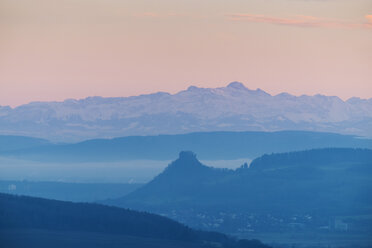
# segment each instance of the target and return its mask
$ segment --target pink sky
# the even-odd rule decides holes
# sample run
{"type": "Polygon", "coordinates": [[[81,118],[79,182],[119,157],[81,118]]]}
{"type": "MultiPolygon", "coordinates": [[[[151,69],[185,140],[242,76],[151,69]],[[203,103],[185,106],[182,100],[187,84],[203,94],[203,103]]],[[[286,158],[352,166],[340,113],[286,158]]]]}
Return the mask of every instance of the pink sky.
{"type": "Polygon", "coordinates": [[[163,91],[174,93],[193,85],[204,87],[218,87],[227,85],[230,81],[240,81],[250,88],[260,88],[272,94],[287,92],[297,95],[306,94],[316,94],[337,95],[344,99],[354,96],[372,98],[372,0],[265,0],[234,0],[230,1],[210,0],[201,1],[191,0],[130,1],[102,0],[68,0],[62,1],[24,0],[0,0],[0,105],[16,106],[33,101],[63,100],[67,98],[82,98],[95,95],[108,96],[126,96],[163,91]]]}

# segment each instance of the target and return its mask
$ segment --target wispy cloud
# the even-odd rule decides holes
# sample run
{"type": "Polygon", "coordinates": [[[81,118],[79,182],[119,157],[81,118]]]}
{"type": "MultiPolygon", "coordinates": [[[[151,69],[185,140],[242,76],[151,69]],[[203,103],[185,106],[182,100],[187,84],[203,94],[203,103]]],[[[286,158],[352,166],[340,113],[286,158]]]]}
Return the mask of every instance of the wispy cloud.
{"type": "Polygon", "coordinates": [[[309,27],[332,28],[365,28],[372,29],[372,15],[365,15],[366,22],[362,23],[354,22],[349,22],[338,20],[333,19],[310,16],[298,15],[288,18],[276,17],[264,15],[260,15],[240,13],[235,14],[230,14],[226,15],[227,18],[234,21],[243,21],[259,23],[266,23],[279,25],[283,25],[303,27],[309,27]]]}
{"type": "Polygon", "coordinates": [[[167,13],[149,12],[143,12],[139,13],[136,13],[131,16],[138,17],[142,17],[159,18],[176,17],[183,17],[187,16],[187,15],[179,13],[167,13]]]}
{"type": "Polygon", "coordinates": [[[367,23],[365,23],[366,26],[372,28],[372,15],[366,15],[365,17],[367,21],[367,23]]]}

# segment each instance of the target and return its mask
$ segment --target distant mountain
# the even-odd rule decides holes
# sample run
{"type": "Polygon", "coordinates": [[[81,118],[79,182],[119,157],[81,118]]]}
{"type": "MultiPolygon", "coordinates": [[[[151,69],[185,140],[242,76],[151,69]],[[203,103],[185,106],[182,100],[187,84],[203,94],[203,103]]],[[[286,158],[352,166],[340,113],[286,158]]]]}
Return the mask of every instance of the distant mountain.
{"type": "Polygon", "coordinates": [[[311,96],[303,95],[298,97],[285,93],[273,96],[259,89],[255,90],[247,89],[242,83],[234,82],[225,87],[217,88],[200,88],[193,86],[176,94],[172,94],[161,92],[152,94],[129,97],[106,98],[102,97],[90,97],[80,100],[69,99],[63,102],[35,102],[12,108],[6,106],[0,107],[0,134],[12,134],[42,137],[56,141],[80,141],[85,139],[139,135],[175,134],[208,131],[263,131],[300,130],[334,132],[372,137],[372,99],[367,100],[355,98],[344,101],[337,97],[320,95],[311,96]]]}
{"type": "MultiPolygon", "coordinates": [[[[190,225],[205,228],[194,219],[207,213],[226,213],[216,219],[228,217],[227,211],[231,213],[231,218],[218,223],[219,230],[237,231],[237,228],[246,228],[247,222],[241,222],[236,216],[246,216],[257,214],[265,216],[274,216],[278,220],[287,216],[289,221],[276,223],[276,231],[288,227],[293,216],[303,216],[310,216],[311,228],[316,229],[328,223],[332,218],[343,216],[370,215],[372,206],[372,150],[363,149],[329,148],[279,154],[265,155],[254,160],[249,167],[246,163],[241,168],[234,170],[210,168],[200,163],[193,152],[181,152],[179,158],[173,162],[159,175],[147,184],[122,198],[106,201],[107,204],[162,213],[166,213],[171,217],[190,225]],[[173,211],[178,213],[172,216],[173,211]],[[230,230],[231,226],[236,229],[230,230]]],[[[270,230],[273,219],[265,220],[250,225],[256,225],[255,229],[270,230]]],[[[360,225],[354,223],[356,230],[360,225]]],[[[370,233],[372,228],[367,229],[370,233]]]]}
{"type": "MultiPolygon", "coordinates": [[[[217,160],[245,158],[253,158],[262,155],[266,153],[294,151],[329,147],[372,148],[372,139],[363,139],[353,136],[330,133],[325,133],[301,131],[281,131],[279,132],[213,132],[172,135],[146,136],[136,136],[108,139],[102,139],[90,140],[74,144],[52,144],[8,151],[0,151],[0,156],[4,156],[42,161],[73,162],[121,161],[124,160],[145,159],[158,160],[170,160],[176,156],[180,150],[191,150],[196,152],[202,159],[217,160]]],[[[19,147],[25,146],[20,142],[19,147]]],[[[0,135],[0,143],[3,138],[0,135]]],[[[6,140],[2,143],[6,144],[6,140]]]]}
{"type": "Polygon", "coordinates": [[[36,138],[21,136],[4,135],[0,135],[0,152],[3,152],[15,150],[25,149],[43,146],[52,144],[48,141],[48,140],[36,138]]]}
{"type": "Polygon", "coordinates": [[[223,234],[199,231],[194,230],[167,218],[151,214],[95,204],[74,203],[28,197],[21,197],[4,194],[0,194],[0,243],[2,247],[12,248],[29,247],[109,247],[134,247],[138,248],[173,247],[195,248],[199,247],[260,248],[269,248],[258,241],[250,241],[246,240],[238,241],[223,234]]]}

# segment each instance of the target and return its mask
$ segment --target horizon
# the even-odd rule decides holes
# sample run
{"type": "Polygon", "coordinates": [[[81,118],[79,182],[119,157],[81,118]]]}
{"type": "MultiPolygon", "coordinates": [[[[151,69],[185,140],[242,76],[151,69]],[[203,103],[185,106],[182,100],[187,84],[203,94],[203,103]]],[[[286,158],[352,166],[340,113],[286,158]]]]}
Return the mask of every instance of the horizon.
{"type": "Polygon", "coordinates": [[[372,0],[202,0],[121,0],[70,0],[56,1],[34,0],[0,0],[0,247],[15,248],[85,247],[108,248],[122,247],[143,248],[181,247],[186,248],[323,248],[327,247],[368,248],[372,243],[372,0]]]}
{"type": "Polygon", "coordinates": [[[367,99],[372,97],[371,71],[372,41],[372,2],[368,0],[305,1],[301,0],[270,0],[263,2],[259,0],[246,1],[236,0],[225,2],[206,0],[202,2],[182,0],[178,1],[162,0],[155,3],[144,0],[132,1],[103,1],[69,0],[55,3],[39,0],[3,0],[0,4],[2,16],[0,23],[0,105],[17,106],[34,101],[60,101],[64,99],[80,99],[90,96],[123,97],[161,91],[175,93],[191,85],[208,88],[223,87],[227,81],[243,81],[249,89],[261,88],[273,95],[285,92],[295,95],[312,95],[317,94],[337,96],[344,100],[353,97],[367,99]]]}
{"type": "Polygon", "coordinates": [[[307,94],[292,94],[285,91],[274,94],[269,92],[264,89],[258,88],[254,89],[247,87],[244,83],[237,81],[233,81],[231,82],[224,85],[226,86],[212,87],[202,87],[194,85],[191,85],[185,88],[175,92],[157,91],[146,93],[141,93],[136,95],[120,96],[111,96],[93,95],[80,98],[68,98],[57,100],[33,101],[24,103],[17,105],[4,105],[0,104],[0,107],[9,107],[13,109],[24,105],[36,103],[46,103],[51,102],[58,103],[62,103],[66,101],[73,100],[79,101],[84,100],[90,98],[100,97],[105,98],[121,98],[134,97],[151,95],[160,93],[164,93],[172,95],[176,95],[184,91],[186,91],[193,87],[200,89],[217,89],[229,87],[228,86],[233,83],[238,83],[243,85],[247,90],[254,91],[258,91],[260,90],[268,94],[273,97],[277,96],[281,94],[288,94],[297,97],[308,96],[312,97],[317,96],[336,97],[340,99],[344,102],[346,102],[353,98],[357,98],[363,100],[371,100],[372,96],[368,98],[363,98],[356,96],[352,96],[348,98],[343,98],[339,96],[335,95],[328,95],[317,93],[311,95],[307,94]]]}

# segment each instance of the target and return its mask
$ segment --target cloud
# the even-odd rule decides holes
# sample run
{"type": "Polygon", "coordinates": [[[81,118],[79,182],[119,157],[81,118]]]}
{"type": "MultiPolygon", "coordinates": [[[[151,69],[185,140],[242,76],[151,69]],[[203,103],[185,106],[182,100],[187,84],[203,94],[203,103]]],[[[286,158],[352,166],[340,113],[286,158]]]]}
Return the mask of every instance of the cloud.
{"type": "Polygon", "coordinates": [[[371,29],[372,29],[372,15],[366,15],[365,18],[367,22],[365,23],[364,24],[364,28],[371,29]]]}
{"type": "Polygon", "coordinates": [[[227,18],[234,21],[244,21],[258,23],[267,23],[271,24],[292,26],[303,27],[309,27],[332,28],[368,28],[368,29],[372,28],[372,15],[366,15],[367,23],[349,22],[325,18],[321,18],[312,16],[297,15],[290,18],[286,18],[269,16],[264,15],[246,14],[238,13],[236,14],[232,14],[226,15],[227,18]]]}
{"type": "Polygon", "coordinates": [[[182,17],[186,16],[185,14],[175,13],[166,13],[148,12],[144,12],[140,13],[136,13],[131,16],[138,17],[142,17],[159,18],[176,17],[182,17]]]}
{"type": "Polygon", "coordinates": [[[365,18],[367,21],[368,22],[364,24],[371,27],[372,23],[372,15],[366,15],[365,18]]]}

